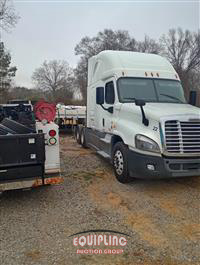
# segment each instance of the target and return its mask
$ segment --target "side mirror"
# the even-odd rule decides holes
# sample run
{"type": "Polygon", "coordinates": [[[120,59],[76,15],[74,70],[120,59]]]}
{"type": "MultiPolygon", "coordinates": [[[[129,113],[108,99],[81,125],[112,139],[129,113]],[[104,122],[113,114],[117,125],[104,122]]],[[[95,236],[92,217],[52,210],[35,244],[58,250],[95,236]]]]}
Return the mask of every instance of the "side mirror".
{"type": "Polygon", "coordinates": [[[135,101],[135,105],[138,106],[142,107],[146,105],[144,104],[146,104],[144,100],[136,99],[135,101]]]}
{"type": "Polygon", "coordinates": [[[195,91],[190,91],[189,98],[189,104],[190,104],[194,106],[196,106],[196,104],[197,92],[195,91]]]}
{"type": "Polygon", "coordinates": [[[104,87],[97,87],[96,90],[96,104],[100,105],[104,104],[104,87]]]}
{"type": "Polygon", "coordinates": [[[145,103],[146,104],[144,100],[137,100],[136,98],[135,103],[135,105],[140,107],[142,115],[142,123],[146,126],[150,125],[149,124],[149,121],[146,117],[143,107],[144,105],[145,107],[145,103]]]}

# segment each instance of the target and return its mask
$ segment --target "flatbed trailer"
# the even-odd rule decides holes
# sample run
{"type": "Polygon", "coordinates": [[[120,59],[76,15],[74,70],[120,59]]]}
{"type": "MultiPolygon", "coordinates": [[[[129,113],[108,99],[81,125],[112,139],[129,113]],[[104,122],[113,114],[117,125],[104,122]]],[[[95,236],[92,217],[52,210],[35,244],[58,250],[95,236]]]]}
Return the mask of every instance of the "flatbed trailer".
{"type": "Polygon", "coordinates": [[[86,113],[86,106],[75,106],[71,105],[65,106],[66,105],[57,104],[56,109],[56,115],[55,122],[58,124],[60,131],[69,130],[73,131],[76,126],[79,125],[83,124],[85,123],[86,113]]]}

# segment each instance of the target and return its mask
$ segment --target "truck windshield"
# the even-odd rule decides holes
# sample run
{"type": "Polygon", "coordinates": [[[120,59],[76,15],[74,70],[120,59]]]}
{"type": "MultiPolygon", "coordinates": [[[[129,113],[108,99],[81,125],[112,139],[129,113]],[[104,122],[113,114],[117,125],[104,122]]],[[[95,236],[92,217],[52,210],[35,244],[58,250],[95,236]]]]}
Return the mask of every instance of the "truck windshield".
{"type": "Polygon", "coordinates": [[[118,88],[119,98],[120,102],[131,102],[135,100],[136,99],[142,99],[146,101],[147,102],[154,102],[177,103],[186,103],[186,101],[184,95],[183,89],[180,82],[175,80],[157,79],[136,78],[132,78],[126,77],[128,78],[120,78],[118,81],[118,88]]]}

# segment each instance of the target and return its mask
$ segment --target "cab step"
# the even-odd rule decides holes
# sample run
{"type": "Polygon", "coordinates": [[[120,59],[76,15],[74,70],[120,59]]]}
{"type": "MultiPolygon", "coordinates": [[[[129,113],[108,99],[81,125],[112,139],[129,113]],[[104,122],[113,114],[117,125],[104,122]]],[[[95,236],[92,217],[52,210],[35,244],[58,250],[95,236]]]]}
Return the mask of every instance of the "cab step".
{"type": "Polygon", "coordinates": [[[102,151],[97,151],[97,153],[105,158],[109,159],[110,157],[106,152],[102,151]]]}
{"type": "Polygon", "coordinates": [[[103,138],[100,138],[101,141],[106,143],[109,144],[111,143],[111,137],[113,137],[109,134],[105,134],[107,135],[103,138]]]}

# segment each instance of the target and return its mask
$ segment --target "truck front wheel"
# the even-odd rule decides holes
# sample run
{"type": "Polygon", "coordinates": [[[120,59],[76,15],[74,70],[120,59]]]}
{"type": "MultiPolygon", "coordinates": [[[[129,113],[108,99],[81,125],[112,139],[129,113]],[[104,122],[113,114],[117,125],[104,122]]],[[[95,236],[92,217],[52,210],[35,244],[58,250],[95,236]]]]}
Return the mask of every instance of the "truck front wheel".
{"type": "Polygon", "coordinates": [[[114,169],[115,175],[118,181],[122,183],[127,183],[131,181],[131,178],[128,171],[128,157],[127,159],[128,152],[127,147],[123,142],[120,142],[116,143],[113,149],[112,158],[112,164],[114,169]]]}

